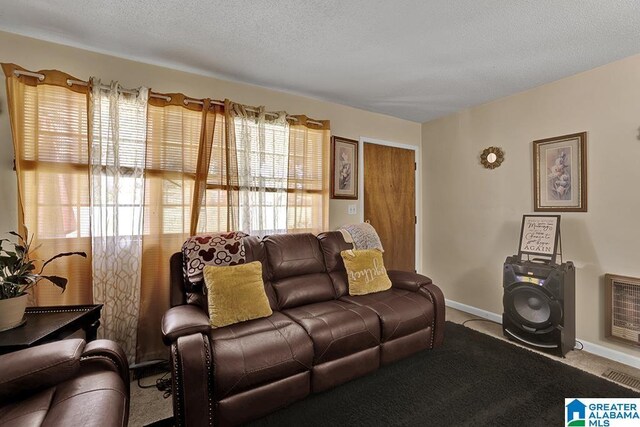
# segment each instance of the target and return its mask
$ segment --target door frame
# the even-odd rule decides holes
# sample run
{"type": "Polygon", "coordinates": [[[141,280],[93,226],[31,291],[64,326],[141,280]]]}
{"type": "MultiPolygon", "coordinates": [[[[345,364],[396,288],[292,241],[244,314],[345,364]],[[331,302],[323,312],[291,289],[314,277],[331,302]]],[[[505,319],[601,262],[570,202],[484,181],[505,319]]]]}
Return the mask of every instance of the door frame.
{"type": "Polygon", "coordinates": [[[412,150],[415,152],[414,157],[416,165],[415,182],[415,211],[417,218],[417,223],[415,229],[415,269],[419,274],[422,270],[422,263],[421,252],[422,242],[421,238],[423,229],[422,206],[421,179],[422,175],[421,162],[421,147],[407,144],[388,141],[367,137],[360,136],[359,140],[358,155],[358,193],[360,196],[358,202],[359,218],[360,222],[364,222],[364,143],[387,146],[397,148],[412,150]]]}

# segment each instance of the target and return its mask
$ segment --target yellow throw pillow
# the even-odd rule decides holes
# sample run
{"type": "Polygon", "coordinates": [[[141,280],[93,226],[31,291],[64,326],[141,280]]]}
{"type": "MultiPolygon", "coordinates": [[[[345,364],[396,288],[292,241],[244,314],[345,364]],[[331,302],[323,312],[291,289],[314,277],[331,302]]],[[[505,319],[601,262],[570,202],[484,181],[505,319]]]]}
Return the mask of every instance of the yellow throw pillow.
{"type": "Polygon", "coordinates": [[[208,304],[211,327],[217,328],[248,320],[271,316],[272,313],[262,279],[262,264],[257,261],[249,263],[230,266],[205,266],[203,271],[204,279],[208,294],[208,304]]]}
{"type": "Polygon", "coordinates": [[[341,252],[347,273],[349,286],[349,295],[363,295],[387,290],[391,288],[391,282],[386,272],[383,262],[382,252],[376,249],[370,249],[366,250],[346,250],[341,252]]]}

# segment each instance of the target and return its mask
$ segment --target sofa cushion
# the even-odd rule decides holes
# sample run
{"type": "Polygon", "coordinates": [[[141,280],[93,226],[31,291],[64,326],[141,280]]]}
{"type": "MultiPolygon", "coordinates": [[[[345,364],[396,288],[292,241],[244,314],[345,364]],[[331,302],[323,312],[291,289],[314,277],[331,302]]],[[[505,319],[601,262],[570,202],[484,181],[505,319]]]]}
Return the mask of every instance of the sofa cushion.
{"type": "Polygon", "coordinates": [[[341,254],[342,251],[349,250],[354,248],[352,243],[347,243],[344,238],[342,233],[338,231],[333,231],[329,232],[320,233],[317,237],[319,243],[322,251],[327,271],[330,273],[336,271],[345,271],[345,266],[341,254]]]}
{"type": "Polygon", "coordinates": [[[285,234],[269,236],[263,240],[266,250],[269,270],[271,274],[272,286],[277,296],[278,306],[280,310],[307,304],[332,300],[337,296],[331,280],[327,274],[322,253],[317,238],[312,234],[306,233],[304,234],[285,234]]]}
{"type": "Polygon", "coordinates": [[[272,283],[277,296],[278,307],[282,310],[312,303],[333,300],[336,296],[330,277],[325,273],[315,273],[306,275],[289,277],[272,283]]]}
{"type": "Polygon", "coordinates": [[[319,233],[317,238],[319,242],[324,258],[326,267],[333,284],[337,298],[348,294],[348,284],[344,262],[340,253],[345,250],[352,249],[354,244],[346,242],[341,232],[337,231],[319,233]]]}
{"type": "Polygon", "coordinates": [[[43,424],[48,413],[50,404],[55,394],[56,390],[55,386],[40,391],[23,399],[6,404],[5,399],[0,409],[0,425],[4,427],[12,427],[39,426],[43,424]]]}
{"type": "Polygon", "coordinates": [[[326,272],[324,260],[317,238],[312,233],[302,233],[300,234],[282,234],[269,236],[264,239],[264,243],[267,251],[267,256],[271,272],[274,280],[277,280],[293,276],[326,272]]]}
{"type": "Polygon", "coordinates": [[[314,364],[318,364],[333,360],[356,353],[365,349],[374,347],[380,344],[380,322],[376,313],[367,307],[355,305],[344,301],[335,300],[306,305],[284,311],[283,313],[292,318],[304,328],[313,341],[314,349],[314,364]]]}
{"type": "Polygon", "coordinates": [[[278,308],[277,303],[277,297],[271,283],[272,279],[267,258],[266,249],[262,238],[255,236],[247,236],[242,239],[242,241],[245,251],[245,262],[249,263],[250,262],[257,261],[261,262],[264,286],[271,307],[273,311],[277,311],[278,308]]]}
{"type": "Polygon", "coordinates": [[[219,400],[242,391],[285,378],[310,369],[312,365],[313,345],[305,330],[288,317],[279,312],[275,312],[269,317],[252,320],[211,330],[210,334],[215,376],[214,386],[215,400],[219,400]]]}
{"type": "Polygon", "coordinates": [[[381,322],[381,338],[383,342],[389,341],[415,332],[419,330],[431,327],[434,317],[434,311],[433,304],[426,298],[418,293],[400,289],[393,288],[386,291],[364,295],[342,297],[340,300],[371,309],[376,312],[381,322]]]}
{"type": "Polygon", "coordinates": [[[387,290],[391,288],[391,282],[386,272],[383,261],[382,254],[380,251],[373,249],[371,250],[348,250],[341,252],[347,272],[350,295],[363,295],[387,290]]]}
{"type": "Polygon", "coordinates": [[[0,423],[3,427],[24,426],[64,426],[68,425],[89,426],[118,426],[127,425],[129,392],[118,373],[93,366],[82,368],[78,376],[38,392],[23,399],[2,406],[0,410],[0,423]]]}
{"type": "Polygon", "coordinates": [[[262,264],[257,261],[246,264],[227,266],[204,266],[204,278],[207,289],[208,303],[211,327],[217,328],[244,321],[270,316],[272,312],[266,295],[262,278],[262,264]]]}
{"type": "Polygon", "coordinates": [[[25,349],[2,356],[2,369],[0,369],[0,401],[18,396],[25,393],[31,393],[36,390],[43,389],[67,380],[77,375],[80,365],[80,358],[85,346],[85,341],[81,339],[69,339],[45,344],[29,349],[25,349]]]}
{"type": "Polygon", "coordinates": [[[104,426],[104,427],[125,425],[128,414],[128,408],[129,392],[121,377],[116,372],[104,370],[98,366],[84,368],[80,376],[56,386],[56,392],[47,415],[44,425],[104,426]]]}

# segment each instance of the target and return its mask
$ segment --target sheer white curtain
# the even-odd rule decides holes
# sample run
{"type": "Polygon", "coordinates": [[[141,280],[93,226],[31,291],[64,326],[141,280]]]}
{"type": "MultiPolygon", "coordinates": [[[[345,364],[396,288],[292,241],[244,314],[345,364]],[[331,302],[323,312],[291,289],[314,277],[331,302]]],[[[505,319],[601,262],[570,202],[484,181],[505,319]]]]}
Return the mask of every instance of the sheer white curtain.
{"type": "Polygon", "coordinates": [[[271,114],[267,115],[263,107],[256,108],[254,112],[238,104],[232,104],[233,131],[237,156],[237,164],[239,191],[239,229],[249,234],[262,236],[270,234],[287,233],[287,195],[289,156],[289,127],[285,112],[280,112],[275,116],[271,114]]]}
{"type": "Polygon", "coordinates": [[[140,300],[144,190],[144,178],[148,89],[140,88],[135,95],[121,92],[118,82],[112,82],[107,89],[103,88],[99,79],[92,78],[89,102],[90,186],[91,197],[90,212],[92,236],[92,258],[93,296],[94,302],[103,304],[100,333],[102,337],[114,340],[123,347],[131,364],[135,359],[140,300]]]}

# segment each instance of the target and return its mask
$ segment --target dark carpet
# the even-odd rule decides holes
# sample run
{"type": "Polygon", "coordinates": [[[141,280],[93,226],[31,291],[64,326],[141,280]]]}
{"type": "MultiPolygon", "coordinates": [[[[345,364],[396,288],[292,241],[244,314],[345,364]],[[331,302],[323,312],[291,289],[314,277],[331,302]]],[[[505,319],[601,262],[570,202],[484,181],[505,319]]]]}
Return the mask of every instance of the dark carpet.
{"type": "MultiPolygon", "coordinates": [[[[459,426],[539,426],[564,425],[564,397],[640,397],[638,393],[557,361],[451,322],[446,322],[445,344],[436,350],[423,352],[385,367],[373,373],[323,393],[311,395],[306,399],[251,423],[252,427],[271,426],[459,426]]],[[[173,425],[172,420],[168,419],[154,423],[150,427],[165,427],[173,425]]]]}
{"type": "Polygon", "coordinates": [[[340,425],[361,426],[412,426],[489,425],[493,426],[564,425],[564,397],[640,397],[640,394],[560,362],[459,325],[447,321],[444,346],[438,349],[423,352],[380,369],[374,373],[320,394],[316,394],[250,424],[254,426],[336,426],[340,425]]]}

